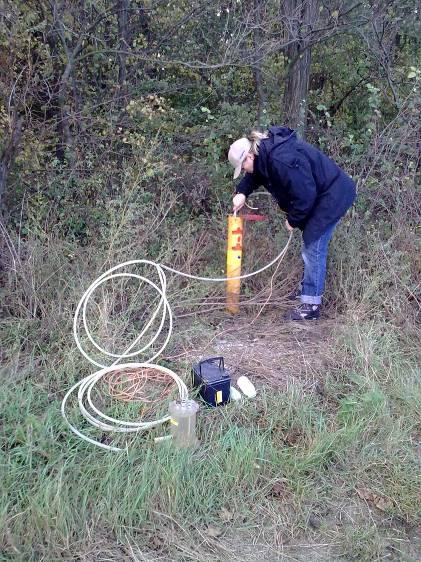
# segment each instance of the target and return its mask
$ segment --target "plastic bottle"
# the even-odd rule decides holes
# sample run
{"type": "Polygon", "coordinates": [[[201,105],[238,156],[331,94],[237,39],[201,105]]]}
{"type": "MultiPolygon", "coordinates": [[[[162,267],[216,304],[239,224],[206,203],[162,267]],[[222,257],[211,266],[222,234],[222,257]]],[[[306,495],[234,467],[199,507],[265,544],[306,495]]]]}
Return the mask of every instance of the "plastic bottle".
{"type": "Polygon", "coordinates": [[[176,400],[169,403],[169,413],[171,417],[171,434],[175,445],[184,448],[193,446],[198,444],[198,440],[196,436],[196,414],[199,409],[199,404],[193,400],[176,400]]]}

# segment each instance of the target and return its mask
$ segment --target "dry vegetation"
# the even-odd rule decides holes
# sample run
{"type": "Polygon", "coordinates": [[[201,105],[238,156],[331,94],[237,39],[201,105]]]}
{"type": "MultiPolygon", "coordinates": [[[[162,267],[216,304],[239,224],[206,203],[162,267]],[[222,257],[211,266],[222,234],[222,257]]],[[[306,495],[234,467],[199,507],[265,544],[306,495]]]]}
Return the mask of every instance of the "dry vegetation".
{"type": "MultiPolygon", "coordinates": [[[[3,2],[0,83],[0,453],[0,561],[261,562],[420,561],[420,336],[419,329],[421,262],[419,248],[420,70],[414,67],[420,42],[413,2],[368,3],[318,10],[320,31],[309,30],[306,40],[312,43],[312,67],[288,64],[287,51],[297,49],[297,30],[290,13],[279,14],[279,2],[231,2],[232,10],[215,11],[213,2],[129,2],[40,2],[3,2]],[[129,438],[127,452],[112,454],[95,448],[73,436],[60,415],[60,404],[68,388],[95,369],[79,354],[72,336],[72,321],[79,298],[96,277],[119,262],[144,258],[208,278],[224,275],[226,220],[234,184],[225,157],[231,141],[251,127],[258,107],[260,125],[278,121],[291,102],[308,95],[307,138],[335,159],[358,182],[358,199],[335,233],[329,255],[329,275],[322,321],[301,325],[284,323],[283,316],[300,275],[300,238],[297,232],[280,266],[243,283],[239,316],[225,314],[224,285],[198,282],[168,274],[167,294],[174,314],[174,333],[158,362],[178,372],[190,387],[191,364],[199,358],[222,354],[234,380],[246,373],[258,387],[256,399],[212,409],[202,406],[198,419],[199,448],[179,451],[169,442],[154,443],[162,428],[129,438]],[[301,75],[302,96],[285,78],[301,75]]],[[[146,283],[116,279],[100,288],[88,309],[90,329],[105,346],[121,351],[138,335],[158,300],[146,283]]],[[[287,242],[282,216],[267,196],[257,195],[251,200],[269,220],[246,226],[244,271],[252,271],[270,261],[287,242]]],[[[100,404],[121,417],[139,418],[139,404],[115,401],[104,393],[100,404]]],[[[91,432],[105,443],[123,443],[125,439],[91,432]]],[[[72,402],[70,418],[89,432],[72,402]]],[[[156,280],[152,266],[134,268],[156,280]]]]}
{"type": "MultiPolygon", "coordinates": [[[[71,335],[72,314],[83,291],[103,269],[130,256],[142,257],[156,241],[158,224],[162,244],[158,250],[158,260],[191,272],[219,276],[223,262],[224,213],[176,229],[167,206],[152,203],[140,229],[128,240],[131,216],[124,213],[105,239],[83,249],[45,233],[16,240],[3,231],[4,319],[2,323],[2,507],[2,546],[4,560],[225,560],[381,560],[416,560],[420,501],[416,444],[419,397],[416,376],[418,346],[414,322],[418,299],[411,271],[418,267],[406,251],[394,255],[403,238],[412,243],[409,229],[394,232],[386,245],[379,241],[379,230],[361,232],[358,225],[342,225],[333,243],[326,319],[310,325],[285,324],[281,318],[288,305],[287,296],[299,276],[298,239],[276,271],[245,283],[240,316],[227,318],[223,309],[223,289],[169,276],[168,294],[175,313],[175,332],[161,360],[189,380],[191,363],[201,357],[223,354],[234,379],[248,373],[258,388],[257,399],[214,410],[202,409],[199,419],[200,448],[188,454],[151,441],[156,432],[132,439],[128,454],[108,454],[85,445],[67,431],[58,411],[65,390],[91,369],[76,350],[71,335]],[[347,262],[339,256],[362,244],[370,253],[347,262]],[[397,270],[383,265],[399,259],[399,284],[397,270]],[[379,299],[378,286],[385,288],[379,299]]],[[[154,297],[136,283],[118,283],[103,289],[91,314],[101,340],[119,346],[132,337],[146,316],[154,297]]],[[[268,205],[271,222],[248,229],[247,267],[257,266],[274,254],[267,229],[276,227],[280,245],[287,239],[268,205]]],[[[135,410],[123,406],[118,412],[137,416],[135,410]]]]}

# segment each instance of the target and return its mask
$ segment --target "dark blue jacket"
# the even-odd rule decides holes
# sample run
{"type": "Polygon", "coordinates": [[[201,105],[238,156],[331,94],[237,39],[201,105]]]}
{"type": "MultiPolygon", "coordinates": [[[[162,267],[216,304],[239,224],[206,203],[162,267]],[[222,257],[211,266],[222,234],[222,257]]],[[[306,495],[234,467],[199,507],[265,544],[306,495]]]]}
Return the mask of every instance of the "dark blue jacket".
{"type": "Polygon", "coordinates": [[[259,154],[254,161],[254,170],[252,174],[246,173],[235,191],[248,196],[262,184],[273,195],[282,210],[286,211],[289,224],[302,230],[304,242],[308,244],[319,238],[324,231],[343,216],[352,204],[356,195],[356,187],[354,181],[333,161],[313,146],[299,139],[294,131],[285,127],[270,127],[269,137],[260,141],[259,154]]]}

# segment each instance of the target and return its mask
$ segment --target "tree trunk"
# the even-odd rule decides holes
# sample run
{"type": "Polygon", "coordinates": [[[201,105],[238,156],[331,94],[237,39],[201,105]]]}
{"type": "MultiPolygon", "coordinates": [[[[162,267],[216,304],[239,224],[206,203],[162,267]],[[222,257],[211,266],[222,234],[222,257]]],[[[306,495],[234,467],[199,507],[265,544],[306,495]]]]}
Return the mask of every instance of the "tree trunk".
{"type": "Polygon", "coordinates": [[[56,35],[51,35],[48,40],[52,53],[57,61],[56,72],[61,74],[55,94],[58,108],[58,116],[57,131],[59,139],[56,149],[56,154],[60,161],[67,161],[73,174],[77,175],[77,156],[74,141],[74,133],[71,126],[71,113],[70,90],[73,85],[73,98],[76,111],[72,112],[77,114],[79,99],[74,71],[75,59],[82,47],[83,34],[80,35],[76,43],[72,45],[66,38],[64,20],[64,10],[61,14],[62,7],[55,1],[51,6],[52,14],[54,19],[56,35]],[[63,54],[65,55],[66,65],[63,71],[61,69],[63,54]],[[60,51],[57,38],[59,37],[63,51],[60,51]]]}
{"type": "Polygon", "coordinates": [[[259,47],[261,43],[261,39],[262,9],[263,9],[262,0],[254,0],[255,26],[253,37],[254,49],[257,60],[253,68],[254,79],[258,105],[257,106],[257,118],[256,118],[258,127],[263,128],[263,111],[266,103],[261,70],[261,62],[259,59],[259,47]]]}
{"type": "Polygon", "coordinates": [[[124,96],[126,88],[126,80],[127,76],[126,65],[126,56],[122,51],[127,51],[129,47],[128,40],[128,11],[130,0],[119,0],[118,5],[118,22],[119,46],[120,52],[118,56],[119,62],[119,67],[118,80],[120,88],[120,95],[124,96]]]}
{"type": "Polygon", "coordinates": [[[288,29],[288,40],[292,42],[286,47],[285,52],[288,62],[288,66],[283,99],[283,120],[286,125],[297,130],[300,136],[304,136],[305,132],[307,113],[307,103],[311,63],[310,31],[315,21],[318,12],[319,0],[286,0],[283,5],[286,22],[288,29]]]}
{"type": "Polygon", "coordinates": [[[0,156],[0,211],[2,208],[2,201],[6,188],[8,176],[16,154],[16,152],[20,142],[22,134],[23,116],[14,116],[13,120],[12,131],[9,141],[5,143],[5,145],[0,156]]]}
{"type": "Polygon", "coordinates": [[[73,174],[76,174],[77,161],[73,137],[70,125],[70,108],[65,102],[65,98],[61,96],[58,101],[60,109],[59,115],[58,128],[60,142],[56,152],[60,156],[61,161],[67,161],[73,174]]]}

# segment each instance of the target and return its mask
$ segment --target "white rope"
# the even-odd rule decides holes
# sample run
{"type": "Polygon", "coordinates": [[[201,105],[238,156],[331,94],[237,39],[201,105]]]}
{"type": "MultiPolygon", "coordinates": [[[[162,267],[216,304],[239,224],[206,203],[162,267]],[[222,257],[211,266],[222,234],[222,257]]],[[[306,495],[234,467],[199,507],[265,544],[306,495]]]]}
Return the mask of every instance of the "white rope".
{"type": "Polygon", "coordinates": [[[211,278],[192,275],[149,260],[132,260],[124,262],[107,270],[90,285],[80,300],[75,312],[73,324],[73,333],[76,344],[79,350],[85,358],[101,369],[78,382],[69,389],[62,402],[61,411],[63,417],[72,432],[85,441],[107,450],[120,451],[124,449],[100,442],[86,435],[76,428],[69,420],[66,414],[66,404],[71,395],[77,390],[77,399],[80,412],[85,419],[93,426],[103,431],[126,433],[144,431],[168,421],[171,417],[167,416],[157,420],[146,422],[133,422],[125,420],[121,420],[108,416],[95,406],[92,399],[92,391],[97,383],[105,376],[115,371],[127,368],[150,368],[158,370],[173,378],[177,386],[180,399],[184,400],[188,398],[188,390],[183,380],[171,369],[152,363],[164,350],[171,336],[173,327],[173,315],[166,294],[167,283],[165,270],[190,279],[211,282],[223,282],[234,279],[245,279],[257,275],[283,259],[288,249],[292,236],[291,232],[289,238],[281,252],[273,260],[263,267],[251,273],[235,277],[211,278]],[[160,297],[159,303],[145,326],[140,333],[122,354],[110,352],[96,342],[89,329],[87,319],[87,309],[88,303],[95,290],[110,280],[120,278],[133,278],[146,283],[154,289],[160,297]],[[80,316],[82,313],[82,322],[87,338],[91,343],[101,354],[115,359],[113,363],[109,366],[104,365],[93,359],[83,347],[79,335],[80,316]],[[128,362],[120,363],[147,351],[155,343],[161,332],[168,317],[168,332],[164,342],[156,353],[151,352],[151,356],[143,362],[139,363],[128,362]],[[160,286],[144,276],[127,271],[128,267],[139,265],[152,266],[156,271],[160,282],[160,286]],[[139,343],[160,313],[161,319],[159,326],[154,336],[142,348],[133,350],[139,343]]]}

